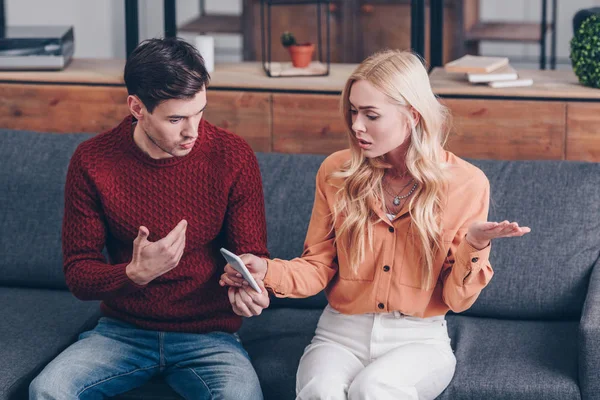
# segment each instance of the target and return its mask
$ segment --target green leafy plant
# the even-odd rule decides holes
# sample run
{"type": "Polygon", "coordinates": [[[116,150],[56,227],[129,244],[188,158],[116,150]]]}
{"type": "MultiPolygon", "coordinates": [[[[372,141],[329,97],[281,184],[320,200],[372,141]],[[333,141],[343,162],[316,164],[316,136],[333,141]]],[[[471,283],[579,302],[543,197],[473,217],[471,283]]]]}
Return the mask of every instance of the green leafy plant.
{"type": "Polygon", "coordinates": [[[283,46],[287,48],[288,47],[297,44],[294,35],[290,32],[287,31],[282,34],[281,38],[281,42],[283,46]]]}
{"type": "Polygon", "coordinates": [[[574,73],[578,78],[581,84],[596,88],[600,88],[600,18],[596,15],[592,15],[585,20],[575,34],[570,43],[571,50],[570,57],[574,73]]]}

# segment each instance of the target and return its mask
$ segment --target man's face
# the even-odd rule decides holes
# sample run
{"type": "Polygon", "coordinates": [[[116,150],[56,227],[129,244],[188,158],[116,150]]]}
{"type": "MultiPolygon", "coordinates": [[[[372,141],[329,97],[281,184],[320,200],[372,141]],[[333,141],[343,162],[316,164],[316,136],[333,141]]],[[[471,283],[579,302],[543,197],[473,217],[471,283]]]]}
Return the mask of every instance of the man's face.
{"type": "Polygon", "coordinates": [[[145,106],[141,105],[141,111],[137,121],[142,131],[137,139],[144,143],[143,148],[152,158],[182,157],[190,153],[198,137],[198,127],[207,103],[206,90],[201,90],[192,99],[173,99],[162,102],[154,108],[153,112],[149,113],[145,106]]]}

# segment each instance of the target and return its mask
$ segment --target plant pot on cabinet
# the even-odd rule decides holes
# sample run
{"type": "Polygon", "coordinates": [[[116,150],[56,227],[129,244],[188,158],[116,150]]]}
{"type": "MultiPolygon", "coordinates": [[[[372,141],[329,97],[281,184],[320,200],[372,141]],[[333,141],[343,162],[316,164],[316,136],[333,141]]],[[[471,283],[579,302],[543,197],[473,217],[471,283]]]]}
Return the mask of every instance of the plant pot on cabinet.
{"type": "Polygon", "coordinates": [[[293,66],[297,68],[305,68],[311,63],[314,51],[315,46],[311,43],[306,43],[304,44],[296,45],[292,45],[288,47],[293,66]]]}

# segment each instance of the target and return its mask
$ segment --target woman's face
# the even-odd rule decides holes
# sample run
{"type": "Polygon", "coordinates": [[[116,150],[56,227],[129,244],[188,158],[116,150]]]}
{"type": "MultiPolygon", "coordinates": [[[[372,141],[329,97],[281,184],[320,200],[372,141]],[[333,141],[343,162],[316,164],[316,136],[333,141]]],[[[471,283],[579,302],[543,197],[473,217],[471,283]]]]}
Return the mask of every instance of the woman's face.
{"type": "MultiPolygon", "coordinates": [[[[349,98],[352,129],[359,146],[366,158],[375,158],[386,154],[398,148],[410,138],[410,122],[407,116],[402,111],[401,106],[391,103],[385,95],[366,80],[357,80],[351,85],[349,98]]],[[[416,122],[417,113],[411,107],[410,111],[416,122]]]]}

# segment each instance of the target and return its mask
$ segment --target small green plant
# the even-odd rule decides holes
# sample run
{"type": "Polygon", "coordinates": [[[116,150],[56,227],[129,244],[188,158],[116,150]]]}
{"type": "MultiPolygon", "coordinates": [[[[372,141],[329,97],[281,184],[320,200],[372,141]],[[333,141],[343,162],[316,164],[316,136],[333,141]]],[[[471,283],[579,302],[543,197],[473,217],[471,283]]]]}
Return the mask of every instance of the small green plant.
{"type": "Polygon", "coordinates": [[[576,32],[570,43],[571,50],[570,57],[574,73],[578,78],[581,84],[596,88],[600,88],[600,20],[597,15],[592,15],[584,21],[576,32]]]}
{"type": "Polygon", "coordinates": [[[281,38],[281,42],[283,46],[287,48],[288,47],[297,44],[294,35],[290,32],[287,31],[282,34],[281,38]]]}

